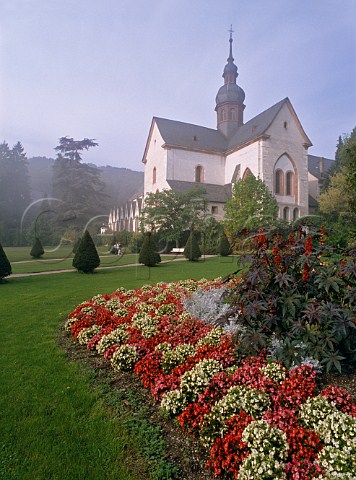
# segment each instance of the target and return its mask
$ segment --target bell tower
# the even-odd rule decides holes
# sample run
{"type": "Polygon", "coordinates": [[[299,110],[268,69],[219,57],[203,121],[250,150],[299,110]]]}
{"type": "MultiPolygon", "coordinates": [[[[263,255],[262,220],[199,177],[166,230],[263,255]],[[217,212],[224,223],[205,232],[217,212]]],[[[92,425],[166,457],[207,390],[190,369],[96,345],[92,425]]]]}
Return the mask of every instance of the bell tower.
{"type": "Polygon", "coordinates": [[[245,108],[244,102],[245,98],[245,93],[242,88],[238,86],[236,82],[238,74],[237,71],[237,67],[234,63],[234,59],[232,53],[232,46],[233,40],[232,35],[233,31],[231,25],[229,43],[230,43],[229,56],[223,72],[224,84],[219,90],[216,97],[216,105],[215,110],[217,113],[217,128],[224,136],[229,137],[234,133],[235,133],[239,126],[243,125],[243,112],[245,108]]]}

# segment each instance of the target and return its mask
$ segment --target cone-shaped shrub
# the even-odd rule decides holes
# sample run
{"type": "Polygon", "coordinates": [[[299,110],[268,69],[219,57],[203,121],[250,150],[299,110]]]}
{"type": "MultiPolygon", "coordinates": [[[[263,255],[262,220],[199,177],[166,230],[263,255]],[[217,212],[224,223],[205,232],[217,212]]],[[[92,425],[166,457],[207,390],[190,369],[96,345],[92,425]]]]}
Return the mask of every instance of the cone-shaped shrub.
{"type": "Polygon", "coordinates": [[[221,256],[227,256],[230,254],[231,248],[227,237],[225,233],[226,232],[223,232],[220,238],[219,248],[219,252],[221,256]]]}
{"type": "Polygon", "coordinates": [[[81,240],[76,253],[73,259],[72,265],[79,271],[85,273],[92,273],[100,264],[100,259],[93,241],[88,231],[86,230],[81,240]]]}
{"type": "Polygon", "coordinates": [[[190,261],[198,261],[201,256],[201,251],[199,246],[198,237],[198,233],[193,230],[192,230],[186,244],[184,251],[184,256],[190,261]]]}
{"type": "Polygon", "coordinates": [[[156,245],[153,237],[151,232],[147,232],[144,236],[144,240],[140,251],[139,258],[139,262],[145,265],[150,267],[154,266],[158,263],[161,262],[161,258],[159,254],[156,250],[156,245]]]}
{"type": "Polygon", "coordinates": [[[41,242],[39,238],[37,237],[36,236],[35,241],[30,252],[30,255],[34,258],[39,258],[44,254],[44,250],[41,242]]]}
{"type": "Polygon", "coordinates": [[[9,276],[12,272],[11,264],[10,263],[3,249],[1,243],[0,246],[0,283],[4,283],[3,282],[4,277],[9,276]]]}

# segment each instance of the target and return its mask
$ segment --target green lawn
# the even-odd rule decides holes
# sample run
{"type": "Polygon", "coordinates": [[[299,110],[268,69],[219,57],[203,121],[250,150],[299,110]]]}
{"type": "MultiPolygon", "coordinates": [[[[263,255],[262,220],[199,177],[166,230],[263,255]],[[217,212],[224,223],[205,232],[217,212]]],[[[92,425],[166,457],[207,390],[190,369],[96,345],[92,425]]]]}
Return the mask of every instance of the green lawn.
{"type": "MultiPolygon", "coordinates": [[[[72,265],[73,258],[72,247],[66,246],[62,246],[54,252],[53,247],[48,247],[42,258],[38,259],[34,259],[29,256],[29,247],[5,247],[4,250],[11,264],[13,274],[26,273],[34,273],[50,271],[65,270],[75,270],[72,265]]],[[[107,247],[98,247],[97,249],[100,256],[100,267],[113,267],[138,263],[138,254],[124,254],[120,256],[112,255],[107,252],[107,247]]],[[[178,258],[171,255],[161,255],[162,260],[178,258]]]]}
{"type": "Polygon", "coordinates": [[[149,479],[145,464],[140,456],[139,447],[129,436],[121,418],[113,416],[103,400],[100,388],[92,389],[93,373],[78,363],[68,362],[57,342],[58,329],[62,327],[66,315],[79,303],[98,293],[110,293],[120,286],[134,288],[146,283],[154,284],[160,281],[172,281],[187,278],[212,278],[232,272],[237,266],[230,259],[210,258],[198,263],[182,262],[172,262],[150,269],[142,266],[99,270],[94,274],[85,275],[75,272],[31,277],[11,278],[6,284],[0,285],[0,325],[1,345],[0,386],[0,479],[13,480],[72,480],[131,479],[140,480],[149,479]]]}

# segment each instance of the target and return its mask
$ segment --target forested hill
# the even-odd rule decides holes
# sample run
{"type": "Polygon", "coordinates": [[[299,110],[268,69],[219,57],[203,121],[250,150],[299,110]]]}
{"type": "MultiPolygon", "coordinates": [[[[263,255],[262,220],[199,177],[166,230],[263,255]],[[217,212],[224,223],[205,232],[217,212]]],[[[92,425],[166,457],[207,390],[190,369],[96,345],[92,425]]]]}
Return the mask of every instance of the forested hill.
{"type": "MultiPolygon", "coordinates": [[[[108,209],[119,204],[123,203],[136,194],[143,192],[143,172],[134,171],[129,169],[109,166],[98,167],[101,171],[101,178],[105,185],[104,193],[108,194],[107,203],[108,209]]],[[[54,158],[40,157],[32,157],[28,159],[28,167],[30,179],[31,197],[34,200],[52,195],[52,169],[54,162],[54,158]]]]}

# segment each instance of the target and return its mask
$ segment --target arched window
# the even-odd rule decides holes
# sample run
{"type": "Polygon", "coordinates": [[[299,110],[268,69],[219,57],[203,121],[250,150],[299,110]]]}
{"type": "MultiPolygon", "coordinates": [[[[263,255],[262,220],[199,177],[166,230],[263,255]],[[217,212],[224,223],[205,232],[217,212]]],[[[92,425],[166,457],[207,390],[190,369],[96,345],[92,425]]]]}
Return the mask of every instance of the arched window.
{"type": "Polygon", "coordinates": [[[242,180],[244,181],[249,175],[253,175],[250,169],[248,168],[246,168],[243,175],[242,180]]]}
{"type": "Polygon", "coordinates": [[[222,111],[222,120],[225,121],[226,119],[226,112],[224,108],[222,111]]]}
{"type": "Polygon", "coordinates": [[[152,177],[152,183],[155,184],[156,182],[156,167],[153,168],[152,177]]]}
{"type": "Polygon", "coordinates": [[[288,221],[289,221],[289,207],[284,207],[283,212],[283,220],[288,221]]]}
{"type": "Polygon", "coordinates": [[[299,210],[298,208],[294,208],[293,213],[293,221],[297,220],[299,217],[299,210]]]}
{"type": "Polygon", "coordinates": [[[235,120],[235,109],[231,108],[233,109],[230,109],[230,120],[235,120]]]}
{"type": "Polygon", "coordinates": [[[195,167],[195,182],[199,183],[203,183],[203,167],[199,165],[195,167]]]}
{"type": "Polygon", "coordinates": [[[279,169],[275,171],[275,194],[279,195],[283,195],[283,171],[279,169]]]}
{"type": "Polygon", "coordinates": [[[286,175],[286,195],[294,195],[294,173],[289,171],[286,175]]]}

